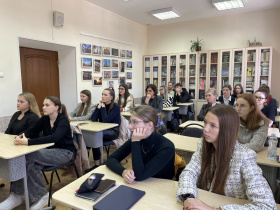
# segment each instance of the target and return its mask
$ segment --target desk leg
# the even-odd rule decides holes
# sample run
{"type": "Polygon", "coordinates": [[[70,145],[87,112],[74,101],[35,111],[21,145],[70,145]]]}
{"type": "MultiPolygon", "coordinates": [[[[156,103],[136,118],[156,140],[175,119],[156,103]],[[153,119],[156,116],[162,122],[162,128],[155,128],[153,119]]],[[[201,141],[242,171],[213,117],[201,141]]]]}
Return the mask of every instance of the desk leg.
{"type": "Polygon", "coordinates": [[[25,200],[26,210],[29,210],[29,197],[27,183],[27,177],[26,175],[23,179],[24,183],[25,198],[25,200]]]}

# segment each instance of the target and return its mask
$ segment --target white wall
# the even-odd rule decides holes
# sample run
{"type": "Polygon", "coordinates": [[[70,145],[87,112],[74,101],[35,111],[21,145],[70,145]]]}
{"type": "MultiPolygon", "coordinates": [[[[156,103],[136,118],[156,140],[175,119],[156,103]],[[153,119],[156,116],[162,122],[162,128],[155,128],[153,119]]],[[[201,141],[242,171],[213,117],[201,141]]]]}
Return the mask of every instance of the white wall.
{"type": "Polygon", "coordinates": [[[247,46],[247,41],[249,40],[253,41],[255,36],[258,41],[262,42],[263,46],[271,46],[274,48],[273,55],[273,64],[271,92],[273,96],[278,100],[280,99],[279,83],[280,75],[280,58],[279,60],[280,52],[280,44],[279,40],[280,36],[280,29],[279,25],[280,17],[280,9],[271,9],[273,10],[268,10],[222,17],[197,20],[174,24],[148,27],[148,55],[157,54],[161,54],[185,52],[189,52],[190,44],[190,40],[194,40],[197,36],[203,39],[206,44],[202,50],[211,50],[235,48],[243,48],[247,46]]]}
{"type": "MultiPolygon", "coordinates": [[[[133,46],[120,46],[133,51],[133,87],[132,92],[136,98],[142,95],[142,56],[147,53],[147,30],[146,26],[141,25],[94,5],[84,0],[56,0],[52,2],[51,0],[29,0],[27,1],[17,0],[11,1],[0,1],[0,25],[1,29],[0,38],[0,72],[4,72],[4,77],[0,79],[0,116],[10,115],[15,112],[17,95],[22,91],[20,68],[19,51],[18,37],[22,37],[47,42],[76,47],[76,71],[77,81],[73,81],[73,85],[77,85],[77,93],[73,94],[70,90],[66,97],[65,93],[68,86],[60,87],[64,95],[62,100],[68,97],[66,105],[72,107],[71,101],[78,102],[78,93],[83,89],[88,89],[92,91],[94,98],[93,102],[97,102],[101,95],[101,89],[107,86],[107,81],[102,88],[93,88],[92,83],[81,81],[81,64],[80,43],[85,41],[85,37],[80,35],[81,32],[124,42],[131,43],[133,46]],[[65,23],[63,28],[52,28],[52,10],[64,13],[65,23]]],[[[91,43],[98,42],[104,45],[109,45],[109,47],[119,46],[120,45],[110,41],[107,42],[96,39],[90,39],[91,43]]],[[[67,55],[63,52],[59,52],[59,59],[67,59],[67,55]]],[[[61,74],[60,80],[65,80],[61,74]]],[[[62,61],[62,65],[66,66],[62,61]]],[[[63,85],[64,82],[59,82],[63,85]]]]}

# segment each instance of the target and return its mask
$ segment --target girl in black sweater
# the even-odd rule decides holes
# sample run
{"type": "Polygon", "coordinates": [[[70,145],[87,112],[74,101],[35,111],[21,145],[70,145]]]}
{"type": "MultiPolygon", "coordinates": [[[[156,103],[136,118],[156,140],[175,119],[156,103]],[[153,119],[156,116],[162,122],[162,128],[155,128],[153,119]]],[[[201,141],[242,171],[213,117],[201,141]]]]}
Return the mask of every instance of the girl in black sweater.
{"type": "Polygon", "coordinates": [[[155,130],[158,123],[158,116],[156,110],[150,106],[146,105],[142,105],[135,108],[131,115],[129,128],[133,136],[109,157],[106,163],[107,167],[124,178],[125,182],[130,184],[134,181],[142,181],[151,177],[167,179],[172,179],[174,176],[174,165],[175,151],[174,144],[155,130]],[[132,165],[133,169],[126,169],[119,163],[131,153],[132,155],[132,165]]]}
{"type": "MultiPolygon", "coordinates": [[[[39,119],[35,124],[35,125],[28,129],[23,133],[14,139],[14,143],[17,145],[32,145],[50,143],[54,143],[54,146],[52,146],[47,149],[40,150],[27,155],[26,156],[27,185],[29,194],[29,198],[31,202],[36,202],[31,206],[30,210],[41,209],[48,203],[48,193],[41,174],[41,170],[46,166],[58,166],[66,163],[71,160],[74,148],[70,125],[67,116],[60,114],[61,108],[61,102],[57,97],[51,96],[45,98],[43,105],[44,116],[39,119]],[[44,135],[40,138],[29,138],[40,131],[44,135]]],[[[11,183],[11,194],[4,202],[0,203],[0,209],[12,209],[21,204],[22,202],[22,195],[24,191],[23,180],[19,180],[11,183]]],[[[61,113],[64,113],[63,109],[61,113]]]]}

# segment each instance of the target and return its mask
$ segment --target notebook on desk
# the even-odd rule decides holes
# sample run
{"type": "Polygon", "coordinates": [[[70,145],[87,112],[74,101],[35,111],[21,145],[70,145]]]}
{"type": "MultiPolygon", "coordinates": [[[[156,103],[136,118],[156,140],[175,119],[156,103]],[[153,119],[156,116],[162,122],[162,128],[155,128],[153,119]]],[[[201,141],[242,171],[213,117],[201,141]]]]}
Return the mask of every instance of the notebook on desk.
{"type": "Polygon", "coordinates": [[[119,187],[112,192],[97,203],[93,206],[93,210],[106,210],[111,209],[126,210],[130,209],[133,205],[145,195],[145,191],[143,191],[129,187],[122,185],[119,186],[119,187]]]}

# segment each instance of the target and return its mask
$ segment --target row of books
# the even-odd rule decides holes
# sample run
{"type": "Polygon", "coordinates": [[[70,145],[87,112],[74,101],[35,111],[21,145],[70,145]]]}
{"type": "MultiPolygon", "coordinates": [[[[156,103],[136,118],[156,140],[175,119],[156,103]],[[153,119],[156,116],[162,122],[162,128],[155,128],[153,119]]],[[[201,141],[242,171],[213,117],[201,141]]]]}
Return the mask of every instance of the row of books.
{"type": "Polygon", "coordinates": [[[243,53],[238,51],[235,53],[234,60],[234,62],[242,62],[242,57],[243,53]]]}
{"type": "Polygon", "coordinates": [[[206,85],[206,80],[202,78],[200,78],[199,81],[199,88],[201,89],[205,89],[206,85]]]}
{"type": "Polygon", "coordinates": [[[171,66],[175,66],[176,64],[176,56],[172,56],[170,59],[170,64],[171,66]]]}
{"type": "Polygon", "coordinates": [[[200,64],[206,64],[207,60],[207,54],[201,54],[200,59],[200,64]]]}
{"type": "Polygon", "coordinates": [[[179,76],[182,77],[183,76],[184,78],[185,74],[185,69],[184,68],[180,68],[179,71],[179,76]]]}
{"type": "Polygon", "coordinates": [[[228,54],[223,54],[222,59],[223,64],[224,63],[228,63],[230,60],[230,55],[228,54]]]}
{"type": "Polygon", "coordinates": [[[180,58],[179,62],[180,64],[181,65],[185,65],[186,63],[186,59],[184,58],[180,58]]]}
{"type": "Polygon", "coordinates": [[[158,57],[153,57],[153,65],[154,67],[158,66],[158,57]]]}
{"type": "Polygon", "coordinates": [[[242,66],[240,65],[235,65],[234,68],[234,76],[241,76],[242,74],[242,66]]]}
{"type": "Polygon", "coordinates": [[[261,54],[261,61],[269,61],[270,59],[270,51],[268,50],[263,50],[261,54]]]}
{"type": "Polygon", "coordinates": [[[247,76],[254,76],[255,74],[255,66],[248,66],[247,69],[247,76]]]}
{"type": "Polygon", "coordinates": [[[191,65],[195,65],[196,63],[196,56],[197,55],[193,54],[192,55],[191,54],[189,58],[189,62],[191,65]]]}
{"type": "Polygon", "coordinates": [[[247,61],[255,61],[256,56],[256,52],[254,51],[248,51],[247,57],[247,61]]]}
{"type": "Polygon", "coordinates": [[[206,76],[206,68],[201,68],[199,74],[199,76],[206,76]]]}
{"type": "Polygon", "coordinates": [[[215,65],[216,66],[212,65],[211,64],[210,75],[211,76],[217,76],[217,66],[215,65]]]}
{"type": "Polygon", "coordinates": [[[222,76],[229,76],[229,66],[225,65],[227,66],[222,66],[222,76]]]}
{"type": "Polygon", "coordinates": [[[218,63],[218,53],[211,53],[211,63],[218,63]]]}

